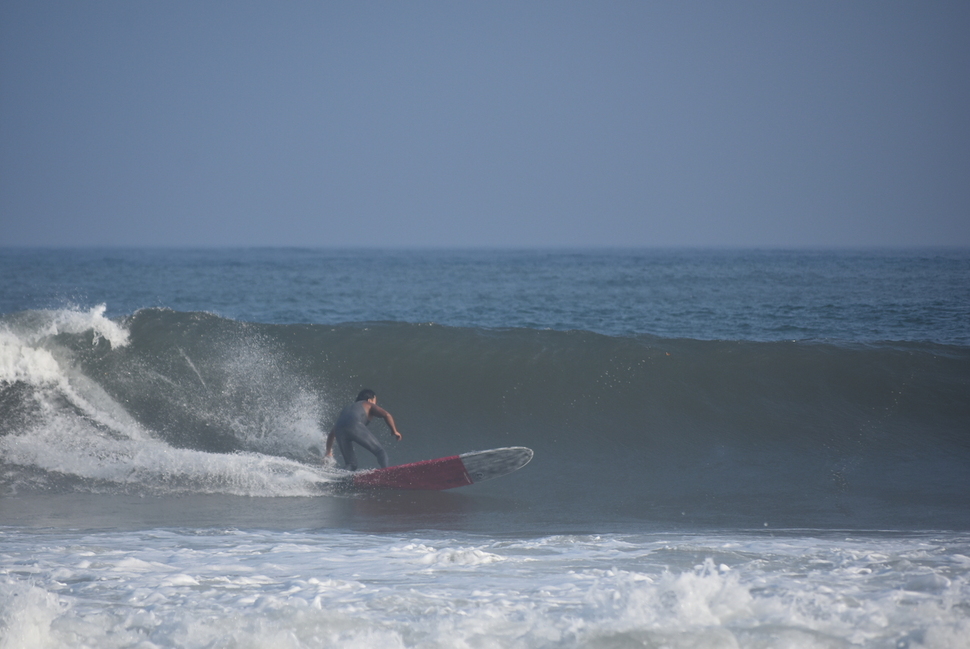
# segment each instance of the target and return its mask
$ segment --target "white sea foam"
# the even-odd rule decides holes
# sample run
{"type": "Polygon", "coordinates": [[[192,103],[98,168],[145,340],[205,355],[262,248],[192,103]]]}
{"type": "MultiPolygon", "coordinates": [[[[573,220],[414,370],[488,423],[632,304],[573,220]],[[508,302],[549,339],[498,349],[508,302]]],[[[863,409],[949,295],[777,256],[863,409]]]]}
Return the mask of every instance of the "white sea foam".
{"type": "Polygon", "coordinates": [[[419,562],[430,566],[447,565],[461,565],[472,566],[493,563],[504,559],[499,555],[476,548],[456,547],[438,548],[420,544],[409,544],[401,548],[401,552],[413,553],[419,562]]]}
{"type": "Polygon", "coordinates": [[[33,585],[28,581],[7,578],[0,583],[0,649],[26,649],[65,646],[52,630],[52,624],[69,612],[70,604],[55,594],[33,585]]]}
{"type": "Polygon", "coordinates": [[[62,377],[59,365],[48,350],[27,344],[18,336],[8,330],[0,329],[0,382],[14,383],[19,381],[33,384],[55,382],[62,377]]]}
{"type": "Polygon", "coordinates": [[[813,648],[842,646],[965,649],[969,630],[970,573],[949,548],[967,548],[966,537],[826,539],[803,537],[748,539],[744,535],[713,537],[553,537],[500,541],[442,538],[403,539],[346,532],[288,533],[192,531],[44,533],[0,532],[5,557],[0,572],[4,647],[209,647],[608,647],[620,646],[813,648]],[[925,575],[945,576],[946,581],[928,580],[932,592],[907,590],[906,585],[925,575]]]}
{"type": "Polygon", "coordinates": [[[336,472],[313,467],[288,459],[255,453],[223,454],[176,448],[154,438],[136,424],[109,426],[91,419],[51,409],[29,430],[0,437],[0,455],[7,464],[40,469],[53,476],[70,476],[75,480],[89,481],[87,490],[129,490],[138,493],[217,493],[256,496],[306,496],[320,493],[320,484],[329,481],[336,472]]]}
{"type": "Polygon", "coordinates": [[[137,424],[108,396],[100,386],[75,369],[67,352],[49,340],[58,334],[93,332],[95,344],[104,337],[115,348],[128,346],[128,332],[120,325],[104,317],[105,304],[86,311],[68,310],[30,312],[28,318],[0,325],[0,383],[24,383],[35,388],[56,388],[60,395],[85,414],[113,428],[137,428],[137,424]]]}
{"type": "MultiPolygon", "coordinates": [[[[119,488],[144,493],[214,493],[263,496],[318,495],[321,484],[333,479],[337,472],[262,453],[222,454],[172,447],[134,419],[116,399],[74,365],[70,353],[51,340],[56,334],[93,332],[95,345],[103,338],[116,348],[128,345],[128,333],[123,327],[104,317],[104,304],[89,310],[35,311],[0,328],[0,382],[25,384],[27,392],[20,396],[33,407],[31,417],[16,429],[0,437],[0,456],[6,464],[46,471],[49,476],[67,476],[93,490],[119,488]]],[[[278,428],[280,434],[272,437],[245,430],[243,422],[232,427],[263,451],[279,451],[279,445],[305,449],[322,438],[316,423],[316,403],[300,392],[294,397],[296,405],[272,420],[271,425],[278,428]]],[[[243,370],[259,366],[251,359],[243,370]]],[[[245,363],[237,356],[234,363],[245,363]]]]}
{"type": "Polygon", "coordinates": [[[8,329],[29,344],[36,344],[40,341],[63,333],[72,334],[80,334],[91,331],[93,344],[98,344],[103,338],[115,349],[129,345],[129,333],[125,327],[105,316],[107,305],[101,304],[86,310],[78,308],[50,310],[38,310],[23,313],[7,325],[8,329]]]}
{"type": "Polygon", "coordinates": [[[45,424],[25,435],[6,435],[0,439],[0,454],[8,464],[39,468],[53,475],[64,475],[90,482],[86,489],[115,491],[119,489],[142,493],[170,494],[187,493],[215,493],[254,496],[304,496],[320,494],[320,484],[331,480],[331,474],[295,461],[256,453],[223,454],[176,448],[146,436],[135,439],[104,430],[81,418],[60,417],[55,414],[45,424]]]}

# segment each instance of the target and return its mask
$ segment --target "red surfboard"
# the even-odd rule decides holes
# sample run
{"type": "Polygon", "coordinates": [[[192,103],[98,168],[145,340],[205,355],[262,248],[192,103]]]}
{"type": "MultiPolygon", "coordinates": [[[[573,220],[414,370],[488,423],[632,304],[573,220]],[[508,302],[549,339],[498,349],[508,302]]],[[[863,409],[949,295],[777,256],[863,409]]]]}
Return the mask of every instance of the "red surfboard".
{"type": "Polygon", "coordinates": [[[459,455],[355,473],[351,478],[353,487],[383,488],[411,490],[444,490],[476,483],[511,473],[526,465],[533,458],[533,450],[523,447],[511,447],[466,453],[459,455]]]}

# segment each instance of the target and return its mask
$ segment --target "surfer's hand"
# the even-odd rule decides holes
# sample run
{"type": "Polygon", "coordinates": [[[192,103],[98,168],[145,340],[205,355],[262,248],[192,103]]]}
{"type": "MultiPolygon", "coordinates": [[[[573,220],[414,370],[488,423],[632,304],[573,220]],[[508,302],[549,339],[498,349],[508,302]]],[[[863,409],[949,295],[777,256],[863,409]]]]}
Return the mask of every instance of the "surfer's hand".
{"type": "Polygon", "coordinates": [[[402,435],[398,431],[394,431],[393,434],[398,441],[399,441],[402,439],[402,435]]]}

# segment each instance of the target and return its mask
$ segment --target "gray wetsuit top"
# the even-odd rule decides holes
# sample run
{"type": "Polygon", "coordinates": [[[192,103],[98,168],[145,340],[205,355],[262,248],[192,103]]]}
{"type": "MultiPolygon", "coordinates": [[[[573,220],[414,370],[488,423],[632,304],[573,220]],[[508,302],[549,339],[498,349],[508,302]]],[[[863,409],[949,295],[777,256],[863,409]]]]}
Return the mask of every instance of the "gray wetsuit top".
{"type": "Polygon", "coordinates": [[[388,456],[378,441],[367,427],[368,417],[364,405],[365,401],[358,401],[347,406],[342,410],[334,427],[335,436],[345,462],[345,466],[351,470],[356,470],[358,465],[353,443],[357,443],[375,455],[381,467],[388,467],[388,456]]]}

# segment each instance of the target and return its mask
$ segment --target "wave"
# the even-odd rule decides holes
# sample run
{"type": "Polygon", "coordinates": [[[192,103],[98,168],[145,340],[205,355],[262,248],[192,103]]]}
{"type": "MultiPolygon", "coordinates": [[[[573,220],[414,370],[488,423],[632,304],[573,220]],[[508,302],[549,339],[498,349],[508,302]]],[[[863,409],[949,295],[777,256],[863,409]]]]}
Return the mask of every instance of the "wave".
{"type": "Polygon", "coordinates": [[[105,318],[103,307],[87,311],[28,311],[0,319],[0,445],[3,493],[76,490],[147,493],[223,493],[261,496],[320,495],[335,474],[318,463],[323,436],[341,406],[364,387],[372,388],[395,417],[406,439],[395,444],[378,423],[372,426],[397,463],[499,446],[524,445],[536,450],[536,460],[514,480],[494,484],[541,509],[570,508],[592,516],[756,522],[769,519],[787,524],[965,526],[970,525],[970,347],[918,343],[849,345],[817,342],[743,342],[608,336],[588,332],[521,329],[496,330],[395,323],[358,323],[337,326],[245,323],[204,313],[148,308],[116,321],[105,318]]]}

